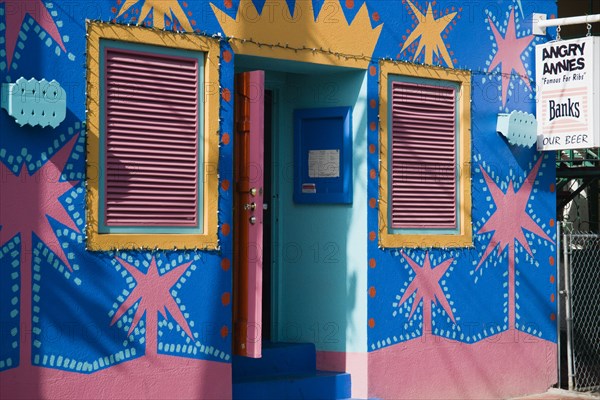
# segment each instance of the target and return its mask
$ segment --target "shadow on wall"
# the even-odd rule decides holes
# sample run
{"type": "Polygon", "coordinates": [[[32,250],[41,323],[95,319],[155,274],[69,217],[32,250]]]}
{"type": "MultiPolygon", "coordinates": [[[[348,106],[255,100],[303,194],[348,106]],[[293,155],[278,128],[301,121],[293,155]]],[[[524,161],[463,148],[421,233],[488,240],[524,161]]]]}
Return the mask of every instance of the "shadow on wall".
{"type": "MultiPolygon", "coordinates": [[[[5,272],[13,271],[11,277],[2,273],[2,279],[10,280],[11,290],[0,293],[0,369],[0,394],[4,399],[6,390],[10,390],[10,386],[2,382],[8,374],[27,374],[28,390],[32,397],[40,397],[40,380],[37,368],[32,367],[33,356],[32,309],[33,293],[32,286],[34,246],[48,229],[48,225],[43,221],[44,203],[48,201],[40,190],[45,180],[50,186],[57,176],[41,176],[28,170],[29,159],[40,160],[42,152],[46,151],[45,147],[39,145],[41,137],[43,142],[58,138],[61,129],[34,127],[27,125],[21,127],[4,109],[0,109],[0,153],[4,153],[0,162],[1,178],[0,209],[0,247],[5,251],[15,246],[18,252],[11,261],[5,252],[0,262],[0,269],[5,272]]],[[[6,61],[6,67],[0,74],[0,83],[14,82],[20,77],[52,80],[52,76],[47,76],[43,65],[38,62],[28,62],[30,55],[39,56],[44,48],[42,41],[35,37],[28,41],[26,52],[19,44],[19,32],[4,30],[3,35],[5,51],[0,61],[6,61]]],[[[3,7],[4,26],[9,19],[20,21],[31,16],[38,20],[45,8],[26,14],[20,5],[5,3],[3,7]]],[[[49,245],[56,248],[57,241],[53,240],[49,245]]],[[[44,239],[55,239],[52,234],[44,239]]]]}
{"type": "MultiPolygon", "coordinates": [[[[116,256],[123,257],[123,253],[87,251],[85,239],[85,140],[80,129],[69,129],[82,123],[71,112],[57,130],[14,127],[2,140],[13,135],[26,138],[27,151],[35,158],[48,149],[41,142],[42,137],[58,144],[61,134],[66,142],[47,154],[49,160],[29,174],[25,165],[17,175],[2,163],[2,183],[0,218],[0,243],[17,243],[14,238],[20,238],[20,253],[15,256],[20,273],[18,311],[12,319],[9,311],[13,290],[2,291],[0,361],[12,356],[12,368],[0,372],[0,392],[2,398],[26,398],[97,397],[99,386],[105,398],[173,397],[206,398],[222,398],[230,392],[230,385],[211,385],[217,379],[226,381],[230,373],[230,364],[162,354],[147,349],[148,343],[158,343],[148,337],[149,331],[157,335],[157,329],[146,329],[148,313],[140,312],[141,321],[129,332],[137,306],[129,302],[130,311],[113,322],[116,308],[131,299],[133,278],[116,260],[116,256]],[[163,385],[167,376],[190,383],[176,388],[163,385]],[[20,338],[19,347],[13,350],[13,331],[20,338]]],[[[193,330],[203,343],[216,344],[223,342],[221,327],[204,321],[218,321],[219,307],[206,307],[209,311],[205,317],[190,319],[198,322],[193,330]]],[[[180,291],[187,298],[191,298],[187,293],[200,287],[201,273],[195,273],[180,291]]],[[[150,256],[147,252],[128,251],[142,272],[150,256]]],[[[159,323],[159,328],[164,336],[180,331],[167,325],[174,319],[168,311],[166,323],[159,323]]],[[[4,256],[0,260],[0,270],[11,272],[13,259],[4,256]]],[[[182,253],[170,252],[158,257],[165,262],[176,260],[182,253]]],[[[199,267],[212,255],[204,254],[193,259],[199,267]]],[[[5,112],[1,111],[2,126],[12,126],[5,112]]],[[[211,292],[206,298],[217,299],[221,297],[206,289],[202,293],[211,292]]],[[[223,286],[210,281],[216,292],[223,286]]]]}
{"type": "MultiPolygon", "coordinates": [[[[50,325],[60,326],[59,321],[48,320],[42,309],[53,304],[43,296],[56,290],[53,274],[62,275],[58,279],[69,276],[72,283],[77,273],[73,269],[73,258],[66,256],[74,250],[73,246],[84,246],[60,237],[65,232],[73,233],[75,239],[82,238],[83,219],[79,227],[75,226],[73,214],[65,212],[64,200],[83,188],[83,184],[68,178],[69,174],[82,170],[85,158],[81,150],[78,167],[73,168],[74,159],[69,163],[71,152],[79,138],[78,131],[70,137],[66,134],[67,128],[82,125],[72,113],[67,112],[67,118],[57,129],[26,126],[20,127],[4,111],[0,111],[3,126],[7,127],[2,133],[1,151],[11,154],[17,151],[16,163],[10,154],[0,167],[2,171],[2,200],[0,206],[0,244],[11,247],[16,244],[19,253],[12,265],[3,265],[9,262],[7,257],[2,258],[3,270],[8,271],[18,265],[19,270],[11,275],[13,282],[12,290],[4,292],[2,308],[2,346],[0,358],[5,365],[13,367],[0,374],[1,380],[25,379],[26,386],[22,388],[31,397],[39,397],[42,393],[39,365],[44,364],[44,345],[51,339],[42,327],[50,325]],[[16,308],[7,316],[5,309],[11,305],[16,308]],[[68,180],[61,179],[64,172],[68,180]]],[[[41,76],[45,73],[36,65],[34,70],[28,72],[33,76],[41,76]]],[[[64,312],[75,304],[65,304],[54,312],[64,312]]],[[[2,384],[2,392],[15,390],[15,386],[2,384]]],[[[32,41],[29,50],[37,42],[32,41]]]]}
{"type": "Polygon", "coordinates": [[[298,204],[293,202],[293,179],[282,180],[281,190],[282,218],[282,243],[289,250],[295,249],[295,257],[286,259],[285,252],[281,266],[283,288],[280,313],[283,323],[282,340],[314,342],[318,351],[347,352],[366,347],[366,332],[360,331],[366,308],[366,272],[363,266],[366,259],[366,191],[365,187],[366,169],[366,119],[364,101],[361,97],[361,88],[365,75],[364,71],[341,72],[337,68],[334,72],[307,74],[287,74],[286,79],[288,97],[282,99],[287,116],[282,115],[280,158],[293,160],[293,110],[306,108],[348,106],[353,106],[353,170],[354,196],[352,205],[334,204],[298,204]]]}

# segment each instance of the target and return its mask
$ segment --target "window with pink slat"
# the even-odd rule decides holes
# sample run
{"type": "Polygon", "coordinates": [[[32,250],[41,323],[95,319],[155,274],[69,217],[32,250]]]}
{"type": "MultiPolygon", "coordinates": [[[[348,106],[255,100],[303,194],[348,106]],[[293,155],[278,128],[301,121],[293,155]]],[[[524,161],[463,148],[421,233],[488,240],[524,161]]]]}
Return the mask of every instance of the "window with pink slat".
{"type": "Polygon", "coordinates": [[[199,73],[201,66],[198,58],[167,54],[163,51],[149,52],[145,50],[114,48],[107,46],[104,50],[104,133],[104,177],[102,195],[104,209],[102,222],[106,228],[199,227],[199,139],[200,121],[199,100],[200,96],[199,73]]]}
{"type": "Polygon", "coordinates": [[[430,85],[412,81],[398,81],[391,81],[389,114],[390,146],[389,166],[391,172],[389,176],[390,225],[391,229],[456,229],[458,225],[457,220],[457,151],[456,90],[454,86],[430,85]]]}

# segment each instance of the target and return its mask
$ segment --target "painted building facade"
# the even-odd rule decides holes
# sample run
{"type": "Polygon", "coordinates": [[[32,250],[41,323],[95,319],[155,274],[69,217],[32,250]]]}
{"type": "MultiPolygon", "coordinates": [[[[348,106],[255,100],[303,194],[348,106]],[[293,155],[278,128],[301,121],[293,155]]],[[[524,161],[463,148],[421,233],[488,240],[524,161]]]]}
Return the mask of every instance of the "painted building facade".
{"type": "MultiPolygon", "coordinates": [[[[236,72],[262,70],[270,104],[264,150],[268,174],[262,174],[269,187],[264,242],[270,268],[259,302],[267,304],[269,339],[274,342],[308,342],[316,344],[318,369],[350,372],[353,397],[404,398],[501,398],[543,391],[556,382],[556,256],[554,155],[510,144],[495,131],[498,113],[535,110],[534,46],[551,38],[531,35],[531,13],[555,14],[554,1],[500,1],[240,0],[190,1],[176,0],[0,1],[0,81],[4,84],[2,96],[19,98],[24,113],[0,109],[0,390],[3,398],[231,398],[236,326],[232,306],[247,294],[234,284],[237,173],[236,72]],[[327,142],[328,128],[317,124],[316,148],[298,141],[300,110],[346,110],[342,142],[327,142]],[[451,139],[415,117],[417,139],[396,139],[396,112],[410,114],[449,106],[451,139]],[[62,112],[54,91],[66,95],[65,118],[55,127],[47,126],[48,112],[62,112]],[[192,163],[191,174],[169,164],[174,159],[192,163]],[[161,178],[176,188],[165,194],[156,188],[161,178]],[[409,194],[396,189],[395,177],[409,183],[409,194]],[[417,99],[407,103],[413,86],[418,88],[417,99]],[[335,167],[320,172],[328,156],[335,167]],[[153,225],[142,221],[149,208],[153,225]],[[403,220],[414,212],[421,222],[403,220]],[[321,196],[321,189],[341,196],[321,196]]],[[[266,329],[259,324],[247,336],[246,341],[260,343],[266,329]]],[[[263,98],[263,86],[250,102],[263,98]]]]}

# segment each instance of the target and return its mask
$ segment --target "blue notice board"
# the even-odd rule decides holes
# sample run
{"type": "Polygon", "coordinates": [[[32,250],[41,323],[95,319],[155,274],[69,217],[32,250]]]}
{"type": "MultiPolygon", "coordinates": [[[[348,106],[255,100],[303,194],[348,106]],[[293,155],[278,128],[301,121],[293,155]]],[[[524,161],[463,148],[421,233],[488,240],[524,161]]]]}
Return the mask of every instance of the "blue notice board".
{"type": "Polygon", "coordinates": [[[299,203],[329,203],[352,204],[352,132],[351,107],[332,107],[330,108],[300,109],[294,111],[294,202],[299,203]]]}

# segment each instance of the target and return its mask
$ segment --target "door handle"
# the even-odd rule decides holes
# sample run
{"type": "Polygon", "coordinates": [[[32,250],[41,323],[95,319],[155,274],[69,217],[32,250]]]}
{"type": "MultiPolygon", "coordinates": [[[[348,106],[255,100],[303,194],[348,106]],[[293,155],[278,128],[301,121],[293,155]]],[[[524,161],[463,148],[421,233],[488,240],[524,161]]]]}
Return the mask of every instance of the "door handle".
{"type": "Polygon", "coordinates": [[[256,208],[256,203],[252,202],[253,203],[245,203],[243,206],[244,210],[249,211],[254,211],[256,208]]]}
{"type": "Polygon", "coordinates": [[[258,194],[262,196],[263,192],[263,188],[261,186],[260,188],[252,187],[246,192],[241,192],[244,193],[248,193],[253,197],[254,197],[258,194]]]}

